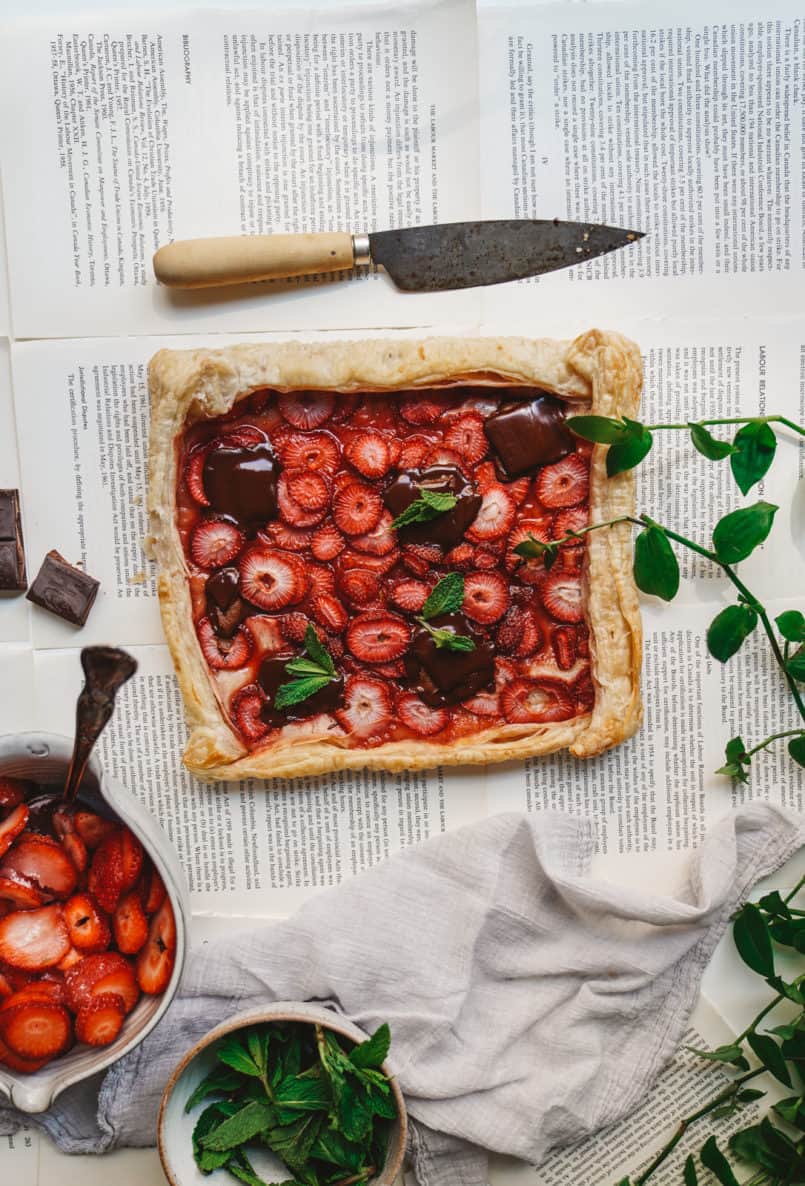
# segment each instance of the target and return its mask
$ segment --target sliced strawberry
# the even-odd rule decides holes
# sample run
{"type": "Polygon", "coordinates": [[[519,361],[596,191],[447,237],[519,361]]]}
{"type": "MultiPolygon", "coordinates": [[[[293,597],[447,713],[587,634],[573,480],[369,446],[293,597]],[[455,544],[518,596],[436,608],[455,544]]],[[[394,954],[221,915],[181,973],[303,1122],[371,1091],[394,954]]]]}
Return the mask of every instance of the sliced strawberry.
{"type": "Polygon", "coordinates": [[[560,721],[568,719],[575,715],[576,710],[573,701],[568,693],[568,686],[556,681],[542,680],[538,683],[522,679],[513,679],[502,688],[500,695],[501,706],[507,720],[513,723],[535,723],[560,721]]]}
{"type": "Polygon", "coordinates": [[[122,839],[122,829],[119,829],[102,842],[94,854],[90,867],[88,879],[88,888],[104,911],[109,914],[113,913],[124,887],[125,876],[123,862],[122,839]]]}
{"type": "MultiPolygon", "coordinates": [[[[580,506],[565,510],[556,515],[552,530],[554,539],[560,539],[570,532],[577,532],[587,526],[589,521],[588,511],[586,507],[580,506]]],[[[579,539],[570,539],[563,546],[564,548],[579,547],[583,545],[585,541],[583,537],[579,539]]]]}
{"type": "Polygon", "coordinates": [[[402,442],[397,435],[385,437],[386,445],[388,450],[390,467],[396,467],[399,463],[402,452],[402,442]]]}
{"type": "Polygon", "coordinates": [[[587,713],[592,712],[595,704],[595,689],[589,669],[581,675],[576,681],[574,685],[574,692],[576,708],[579,713],[587,713]]]}
{"type": "Polygon", "coordinates": [[[34,1060],[22,1058],[15,1053],[0,1039],[0,1064],[5,1066],[12,1070],[24,1073],[30,1074],[34,1073],[43,1067],[50,1059],[46,1058],[34,1060]]]}
{"type": "Polygon", "coordinates": [[[66,1008],[58,1002],[43,999],[28,1001],[0,1013],[0,1036],[7,1047],[19,1056],[28,1060],[48,1059],[56,1056],[68,1048],[72,1040],[72,1028],[69,1014],[66,1008]]]}
{"type": "Polygon", "coordinates": [[[63,982],[59,980],[50,980],[43,977],[29,983],[13,993],[3,1001],[0,1013],[7,1011],[32,1000],[54,1001],[58,1003],[64,1003],[65,993],[63,982]]]}
{"type": "Polygon", "coordinates": [[[4,1000],[13,994],[14,990],[10,982],[7,978],[2,969],[0,969],[0,999],[4,1000]]]}
{"type": "MultiPolygon", "coordinates": [[[[67,1004],[71,1011],[76,1013],[90,1000],[93,988],[100,982],[116,974],[133,977],[132,965],[125,957],[114,951],[108,951],[103,953],[88,955],[72,968],[65,973],[64,983],[67,1004]]],[[[121,999],[128,1002],[132,994],[130,986],[127,990],[120,992],[121,999]]]]}
{"type": "Polygon", "coordinates": [[[385,663],[401,657],[407,649],[411,634],[410,626],[404,619],[393,613],[376,613],[368,612],[359,615],[349,624],[346,634],[346,645],[353,655],[363,662],[378,663],[385,663]]]}
{"type": "Polygon", "coordinates": [[[466,533],[468,539],[479,542],[504,536],[511,529],[516,513],[516,506],[502,485],[489,486],[483,496],[483,501],[476,517],[466,533]]]}
{"type": "Polygon", "coordinates": [[[538,585],[543,582],[546,571],[543,557],[524,558],[514,551],[515,547],[532,537],[539,542],[546,543],[553,539],[551,518],[530,518],[521,520],[510,534],[506,542],[505,568],[509,572],[515,574],[520,581],[529,585],[538,585]]]}
{"type": "Polygon", "coordinates": [[[304,641],[308,626],[310,625],[310,620],[308,616],[299,612],[292,612],[282,616],[280,623],[282,634],[289,641],[300,644],[304,641]]]}
{"type": "Polygon", "coordinates": [[[449,722],[450,715],[445,708],[436,708],[427,706],[415,693],[405,693],[397,698],[396,705],[396,710],[401,723],[419,736],[431,736],[443,730],[449,722]]]}
{"type": "Polygon", "coordinates": [[[93,997],[78,1013],[75,1024],[75,1032],[76,1040],[92,1046],[102,1046],[110,1044],[118,1037],[125,1019],[125,1012],[122,1000],[116,993],[103,993],[93,997]]]}
{"type": "Polygon", "coordinates": [[[488,441],[485,434],[483,418],[477,412],[467,412],[460,416],[451,423],[444,436],[444,444],[449,448],[455,450],[463,460],[471,464],[480,462],[487,452],[488,448],[488,441]]]}
{"type": "Polygon", "coordinates": [[[360,675],[352,675],[346,680],[344,698],[344,707],[336,712],[336,717],[348,736],[359,742],[368,743],[377,743],[381,741],[392,720],[392,703],[391,694],[386,683],[379,679],[360,675]]]}
{"type": "Polygon", "coordinates": [[[205,617],[197,623],[197,633],[201,649],[208,666],[214,670],[235,670],[244,666],[250,658],[254,649],[252,636],[246,626],[239,626],[231,637],[225,638],[217,634],[209,618],[205,617]]]}
{"type": "Polygon", "coordinates": [[[237,556],[244,544],[245,538],[242,532],[233,524],[227,521],[214,519],[200,521],[193,530],[190,540],[190,551],[193,561],[200,567],[207,570],[223,567],[237,556]]]}
{"type": "Polygon", "coordinates": [[[574,624],[583,620],[584,612],[581,583],[578,577],[563,571],[551,571],[546,577],[542,585],[541,592],[544,605],[551,616],[560,622],[574,624]]]}
{"type": "Polygon", "coordinates": [[[256,742],[262,739],[269,731],[269,727],[262,718],[261,713],[265,703],[265,697],[257,684],[249,684],[239,690],[233,699],[230,706],[230,712],[242,737],[248,742],[256,742]]]}
{"type": "Polygon", "coordinates": [[[398,549],[381,556],[365,553],[360,553],[348,548],[338,557],[337,564],[339,573],[348,571],[357,568],[370,571],[382,576],[394,568],[400,558],[400,553],[398,549]]]}
{"type": "Polygon", "coordinates": [[[0,857],[9,850],[13,842],[24,830],[28,822],[29,816],[29,809],[23,802],[14,807],[0,824],[0,857]]]}
{"type": "Polygon", "coordinates": [[[328,420],[332,414],[335,406],[335,398],[333,394],[323,391],[296,391],[278,395],[278,407],[284,419],[295,428],[303,430],[315,429],[328,420]]]}
{"type": "Polygon", "coordinates": [[[338,423],[346,421],[350,417],[357,406],[361,398],[358,393],[337,392],[336,396],[335,405],[332,417],[333,421],[338,423]]]}
{"type": "Polygon", "coordinates": [[[589,474],[587,463],[577,454],[570,454],[554,464],[546,466],[540,471],[535,484],[536,495],[543,506],[550,509],[567,508],[583,502],[588,496],[589,474]]]}
{"type": "Polygon", "coordinates": [[[464,702],[464,707],[469,711],[477,716],[488,717],[497,717],[499,714],[499,698],[497,692],[480,692],[464,702]]]}
{"type": "Polygon", "coordinates": [[[76,886],[78,878],[77,870],[58,841],[48,836],[32,832],[22,835],[7,853],[0,864],[0,877],[17,877],[29,882],[33,882],[42,892],[51,897],[66,898],[72,893],[76,886]]]}
{"type": "Polygon", "coordinates": [[[362,536],[371,531],[379,522],[384,508],[380,494],[373,489],[361,483],[352,483],[337,492],[333,500],[333,517],[338,528],[349,536],[362,536]]]}
{"type": "Polygon", "coordinates": [[[416,576],[423,577],[435,566],[441,563],[442,555],[440,548],[434,545],[420,544],[412,544],[403,548],[400,559],[405,568],[416,576]]]}
{"type": "Polygon", "coordinates": [[[433,446],[432,441],[425,437],[413,435],[403,440],[400,455],[397,463],[402,470],[408,470],[420,466],[433,446]]]}
{"type": "Polygon", "coordinates": [[[378,575],[366,569],[356,568],[342,572],[339,577],[339,587],[344,596],[354,605],[362,606],[377,601],[381,595],[381,584],[378,575]]]}
{"type": "Polygon", "coordinates": [[[216,447],[241,448],[265,443],[267,438],[265,432],[257,426],[248,424],[243,424],[226,431],[216,443],[216,447]]]}
{"type": "Polygon", "coordinates": [[[17,806],[23,802],[28,794],[33,791],[33,784],[25,780],[0,775],[0,811],[8,810],[17,806]]]}
{"type": "Polygon", "coordinates": [[[375,479],[384,475],[390,469],[391,459],[386,438],[378,432],[370,430],[362,430],[354,435],[345,446],[345,455],[350,464],[365,477],[375,479]]]}
{"type": "Polygon", "coordinates": [[[0,960],[9,965],[28,971],[37,971],[57,965],[71,946],[60,906],[51,905],[39,909],[24,911],[16,911],[0,919],[0,960]]]}
{"type": "Polygon", "coordinates": [[[24,988],[29,984],[37,982],[37,978],[34,972],[30,972],[19,968],[15,968],[7,964],[0,964],[0,971],[3,975],[5,980],[11,987],[12,992],[17,992],[24,988]]]}
{"type": "Polygon", "coordinates": [[[279,520],[274,520],[265,527],[264,534],[268,543],[278,548],[294,552],[305,552],[311,545],[313,534],[311,529],[293,527],[279,520]]]}
{"type": "Polygon", "coordinates": [[[122,887],[124,891],[130,890],[135,884],[139,876],[142,867],[144,856],[143,846],[140,841],[129,828],[124,827],[122,831],[121,844],[123,875],[122,887]]]}
{"type": "Polygon", "coordinates": [[[500,484],[498,475],[493,462],[489,461],[485,461],[475,468],[473,475],[476,484],[481,493],[485,493],[490,487],[500,484]]]}
{"type": "Polygon", "coordinates": [[[85,954],[90,954],[106,951],[111,941],[111,935],[109,925],[98,904],[90,893],[78,893],[69,898],[63,909],[70,940],[74,948],[85,954]]]}
{"type": "Polygon", "coordinates": [[[59,962],[56,966],[57,970],[63,973],[67,972],[84,958],[84,954],[77,949],[71,946],[65,956],[59,962]]]}
{"type": "MultiPolygon", "coordinates": [[[[375,664],[372,668],[372,674],[384,677],[390,680],[399,681],[405,674],[405,666],[402,660],[397,660],[392,662],[384,664],[375,664]]],[[[355,669],[360,670],[357,664],[355,664],[355,669]]]]}
{"type": "Polygon", "coordinates": [[[110,835],[117,830],[119,825],[114,821],[107,819],[92,812],[78,809],[74,814],[75,828],[89,850],[94,850],[110,835]]]}
{"type": "Polygon", "coordinates": [[[332,568],[308,563],[305,570],[309,583],[309,595],[313,597],[323,594],[333,594],[335,590],[335,575],[332,568]]]}
{"type": "Polygon", "coordinates": [[[361,552],[376,555],[387,555],[395,549],[397,544],[397,538],[392,526],[393,519],[389,511],[383,510],[376,526],[370,531],[364,534],[353,536],[351,543],[354,548],[361,552]]]}
{"type": "Polygon", "coordinates": [[[144,901],[144,907],[146,914],[151,914],[155,912],[160,908],[166,897],[166,889],[163,881],[159,873],[153,866],[149,872],[147,894],[144,901]]]}
{"type": "Polygon", "coordinates": [[[81,837],[76,833],[70,833],[62,838],[61,843],[63,848],[79,875],[85,871],[89,862],[89,856],[87,848],[81,837]]]}
{"type": "Polygon", "coordinates": [[[440,444],[431,449],[426,456],[425,461],[427,465],[434,466],[448,467],[461,469],[464,464],[462,457],[453,449],[451,449],[444,445],[440,444]]]}
{"type": "Polygon", "coordinates": [[[197,450],[191,454],[185,465],[184,476],[187,487],[193,499],[201,506],[208,507],[210,503],[205,491],[203,483],[203,471],[208,452],[208,448],[204,447],[197,450]]]}
{"type": "Polygon", "coordinates": [[[151,920],[147,942],[138,955],[136,963],[137,983],[143,992],[150,995],[162,993],[167,987],[173,971],[176,948],[176,933],[175,922],[170,902],[166,899],[164,904],[151,920]]]}
{"type": "MultiPolygon", "coordinates": [[[[485,571],[496,569],[499,564],[500,556],[494,551],[489,548],[479,545],[474,552],[474,566],[479,569],[485,571]]],[[[495,542],[503,542],[501,541],[492,541],[495,542]]]]}
{"type": "Polygon", "coordinates": [[[343,641],[339,635],[327,633],[322,641],[334,660],[338,661],[344,657],[345,651],[343,641]]]}
{"type": "Polygon", "coordinates": [[[529,494],[531,487],[531,479],[527,477],[523,477],[507,483],[506,489],[510,496],[517,506],[521,506],[526,500],[529,494]]]}
{"type": "Polygon", "coordinates": [[[307,590],[307,583],[303,564],[295,554],[272,549],[254,546],[242,555],[240,562],[240,592],[247,600],[263,609],[274,611],[302,600],[307,590]]]}
{"type": "Polygon", "coordinates": [[[416,394],[409,396],[405,396],[400,400],[399,409],[401,415],[409,423],[417,426],[434,423],[441,417],[445,409],[445,402],[424,395],[416,394]]]}
{"type": "Polygon", "coordinates": [[[339,467],[340,459],[340,451],[338,441],[328,432],[310,432],[308,433],[291,433],[280,447],[280,454],[283,465],[287,470],[302,469],[321,473],[330,477],[334,476],[339,467]]]}
{"type": "Polygon", "coordinates": [[[444,557],[444,563],[446,567],[452,571],[468,571],[476,566],[475,561],[476,548],[470,543],[464,542],[451,549],[444,557]]]}
{"type": "Polygon", "coordinates": [[[121,953],[128,955],[136,954],[146,941],[148,934],[148,919],[136,891],[130,891],[120,899],[113,918],[113,927],[116,946],[121,953]]]}
{"type": "Polygon", "coordinates": [[[287,487],[290,497],[306,511],[317,511],[328,506],[330,495],[330,488],[328,483],[322,475],[314,471],[302,469],[287,470],[287,487]]]}
{"type": "Polygon", "coordinates": [[[9,872],[8,876],[0,875],[0,899],[24,910],[31,909],[44,905],[47,899],[46,895],[30,880],[9,872]]]}
{"type": "Polygon", "coordinates": [[[345,548],[345,540],[333,523],[327,521],[313,533],[310,546],[313,556],[317,560],[326,562],[335,558],[345,548]]]}
{"type": "Polygon", "coordinates": [[[327,511],[326,504],[315,510],[306,509],[290,495],[287,470],[280,475],[277,487],[277,506],[279,514],[284,521],[295,528],[304,529],[312,528],[319,524],[325,518],[327,511]]]}
{"type": "Polygon", "coordinates": [[[422,581],[414,578],[404,578],[394,582],[391,589],[390,600],[401,609],[408,612],[417,613],[422,609],[431,591],[429,586],[422,581]]]}
{"type": "Polygon", "coordinates": [[[334,596],[325,593],[314,596],[311,606],[312,613],[317,622],[333,633],[341,633],[345,628],[349,619],[347,612],[342,603],[334,596]]]}
{"type": "Polygon", "coordinates": [[[527,608],[514,607],[507,612],[501,623],[496,634],[496,645],[498,650],[517,657],[527,657],[537,652],[543,646],[543,635],[533,611],[527,608]]]}
{"type": "Polygon", "coordinates": [[[498,572],[486,571],[470,573],[465,577],[463,611],[472,620],[481,624],[487,625],[497,621],[503,616],[509,605],[509,589],[507,580],[498,572]]]}
{"type": "Polygon", "coordinates": [[[570,627],[559,627],[553,631],[552,640],[552,645],[557,664],[561,670],[567,671],[573,667],[577,659],[577,638],[576,631],[570,627]]]}

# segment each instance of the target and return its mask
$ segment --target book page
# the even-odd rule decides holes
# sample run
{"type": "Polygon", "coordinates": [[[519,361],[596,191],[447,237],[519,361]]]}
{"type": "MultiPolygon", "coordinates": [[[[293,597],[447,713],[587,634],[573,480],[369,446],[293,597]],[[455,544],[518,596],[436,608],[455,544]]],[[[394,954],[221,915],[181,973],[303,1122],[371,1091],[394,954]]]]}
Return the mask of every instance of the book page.
{"type": "Polygon", "coordinates": [[[479,7],[482,216],[557,218],[605,223],[647,233],[641,242],[576,268],[484,292],[488,315],[531,312],[566,327],[609,321],[650,308],[652,315],[734,315],[788,313],[799,308],[803,280],[802,87],[805,46],[801,7],[795,0],[773,0],[763,5],[716,0],[705,8],[692,2],[642,4],[503,4],[482,0],[479,7]]]}
{"type": "Polygon", "coordinates": [[[174,239],[222,235],[339,230],[354,232],[477,217],[479,201],[475,11],[473,0],[413,0],[405,5],[296,11],[203,11],[102,14],[41,21],[7,37],[0,83],[1,132],[15,332],[20,337],[364,326],[442,324],[476,315],[477,292],[415,295],[398,292],[387,275],[369,271],[201,292],[173,292],[155,283],[150,262],[156,248],[174,239]]]}
{"type": "MultiPolygon", "coordinates": [[[[0,489],[16,489],[20,491],[21,514],[26,555],[26,569],[30,582],[33,559],[29,547],[26,499],[19,485],[21,485],[12,389],[9,341],[0,336],[0,489]]],[[[30,604],[21,591],[0,591],[0,644],[7,642],[28,642],[30,638],[30,604]]]]}

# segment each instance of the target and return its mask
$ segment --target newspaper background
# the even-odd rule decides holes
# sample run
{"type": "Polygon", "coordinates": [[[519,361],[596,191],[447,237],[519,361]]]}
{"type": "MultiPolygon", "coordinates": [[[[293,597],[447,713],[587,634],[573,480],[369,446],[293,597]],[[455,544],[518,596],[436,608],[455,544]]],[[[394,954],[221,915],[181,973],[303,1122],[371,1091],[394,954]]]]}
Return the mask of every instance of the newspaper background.
{"type": "MultiPolygon", "coordinates": [[[[0,343],[0,486],[19,481],[8,356],[13,362],[25,527],[31,568],[54,543],[103,579],[103,592],[86,630],[77,633],[19,599],[0,602],[3,729],[38,727],[69,731],[78,683],[77,648],[110,632],[133,647],[142,667],[125,706],[146,720],[147,747],[121,714],[105,742],[104,757],[157,812],[181,851],[192,885],[197,936],[287,912],[311,893],[407,844],[490,811],[552,804],[597,815],[602,829],[596,869],[620,880],[673,887],[682,853],[696,844],[707,822],[730,804],[730,790],[709,775],[735,718],[734,687],[747,693],[759,734],[781,703],[758,646],[722,673],[703,654],[703,629],[726,593],[721,581],[689,565],[677,604],[645,604],[647,722],[641,736],[596,764],[545,763],[382,780],[351,776],[335,788],[308,787],[268,796],[260,786],[193,788],[176,755],[183,729],[178,696],[137,542],[141,492],[120,482],[113,458],[115,423],[94,417],[81,442],[88,494],[82,530],[75,494],[69,376],[84,368],[87,407],[100,396],[118,401],[137,457],[142,457],[145,414],[142,366],[167,333],[313,329],[430,325],[429,331],[572,335],[594,322],[616,326],[640,342],[647,366],[645,419],[689,418],[715,406],[732,415],[766,410],[805,417],[805,317],[791,317],[801,285],[801,77],[795,74],[804,28],[794,3],[690,5],[477,5],[461,0],[378,6],[362,3],[343,17],[343,29],[370,39],[381,29],[416,28],[417,85],[447,116],[437,122],[435,180],[431,143],[404,155],[409,207],[376,204],[376,226],[427,220],[427,197],[438,193],[438,219],[555,213],[628,222],[640,198],[653,221],[655,247],[545,279],[410,301],[379,276],[319,290],[293,283],[278,292],[174,301],[150,284],[125,283],[118,292],[72,285],[72,235],[65,235],[64,186],[54,151],[50,41],[82,27],[118,33],[122,24],[98,1],[87,25],[47,0],[48,15],[6,62],[0,147],[13,284],[11,311],[17,338],[55,336],[63,341],[0,343]],[[584,122],[579,151],[566,152],[564,117],[614,69],[597,50],[581,73],[579,48],[626,29],[650,38],[653,82],[665,81],[679,58],[672,30],[700,30],[706,24],[744,30],[762,18],[781,30],[780,82],[774,81],[775,102],[785,106],[789,222],[762,264],[714,274],[719,220],[709,202],[720,157],[707,155],[693,262],[679,254],[680,210],[691,156],[679,156],[675,196],[661,212],[656,187],[668,130],[643,100],[642,151],[656,149],[658,173],[643,180],[634,169],[622,180],[620,206],[578,206],[567,176],[578,178],[580,199],[598,195],[597,176],[618,163],[611,139],[584,122]],[[511,134],[530,95],[533,100],[517,164],[511,134]],[[563,37],[577,64],[563,76],[552,58],[563,37]],[[119,338],[121,327],[129,334],[159,333],[159,339],[119,338]],[[115,564],[114,533],[127,541],[115,564]]],[[[209,67],[194,84],[211,154],[199,152],[199,125],[183,95],[185,62],[172,41],[164,60],[176,151],[174,175],[183,235],[243,230],[236,143],[223,92],[223,39],[252,31],[307,34],[323,22],[307,12],[256,17],[239,12],[126,15],[125,25],[175,40],[192,27],[192,59],[209,67]]],[[[641,507],[694,533],[736,498],[722,472],[693,454],[681,437],[664,433],[640,477],[641,507]],[[707,505],[693,497],[707,481],[707,505]]],[[[785,443],[759,495],[781,503],[772,544],[745,566],[748,581],[769,598],[802,593],[804,500],[790,495],[805,466],[803,448],[785,443]]],[[[24,1132],[0,1152],[0,1167],[24,1184],[120,1181],[122,1186],[163,1182],[155,1152],[125,1151],[103,1159],[68,1158],[24,1132]]],[[[734,1031],[752,1014],[746,976],[725,942],[704,986],[734,1031]]],[[[683,1110],[700,1082],[674,1065],[647,1106],[646,1133],[659,1132],[671,1109],[683,1110]]],[[[495,1163],[493,1183],[583,1181],[573,1153],[538,1170],[495,1163]]],[[[802,808],[803,776],[772,756],[753,791],[802,808]]],[[[321,230],[336,225],[338,165],[324,152],[316,196],[331,194],[315,221],[321,230]]],[[[606,1134],[581,1154],[587,1163],[637,1144],[633,1130],[606,1134]]],[[[720,1041],[717,1019],[705,1010],[694,1019],[701,1038],[720,1041]]],[[[680,108],[705,87],[695,71],[680,83],[680,108]]],[[[0,279],[0,334],[10,319],[0,279]]],[[[150,250],[141,246],[125,256],[130,270],[150,250]]],[[[762,110],[747,120],[762,132],[762,110]]],[[[698,122],[716,117],[705,105],[698,122]]]]}

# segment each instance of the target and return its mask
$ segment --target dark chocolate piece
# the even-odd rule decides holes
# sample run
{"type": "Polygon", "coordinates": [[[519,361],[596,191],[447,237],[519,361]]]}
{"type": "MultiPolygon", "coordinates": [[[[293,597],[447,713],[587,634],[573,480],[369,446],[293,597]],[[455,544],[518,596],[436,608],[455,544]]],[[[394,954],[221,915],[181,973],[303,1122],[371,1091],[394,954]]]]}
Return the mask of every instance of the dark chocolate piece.
{"type": "Polygon", "coordinates": [[[56,550],[51,550],[46,556],[38,573],[27,594],[28,599],[76,626],[83,626],[95,600],[99,587],[99,582],[80,569],[70,565],[56,550]]]}
{"type": "Polygon", "coordinates": [[[239,570],[230,566],[217,571],[206,580],[205,589],[208,615],[216,633],[223,638],[232,638],[247,612],[246,604],[239,595],[239,570]]]}
{"type": "Polygon", "coordinates": [[[0,591],[22,592],[27,586],[24,545],[21,524],[19,494],[17,489],[0,490],[0,591]]]}
{"type": "Polygon", "coordinates": [[[456,704],[495,684],[494,656],[490,646],[475,630],[463,614],[455,613],[436,616],[428,622],[432,627],[450,630],[454,634],[469,636],[475,643],[474,651],[455,651],[437,647],[431,633],[421,626],[414,631],[410,647],[404,658],[406,673],[411,687],[427,705],[434,707],[456,704]]]}
{"type": "Polygon", "coordinates": [[[542,394],[533,399],[506,406],[485,421],[484,430],[507,477],[516,478],[547,464],[557,461],[575,450],[575,439],[565,423],[565,412],[562,403],[548,394],[542,394]]]}
{"type": "Polygon", "coordinates": [[[247,528],[263,524],[275,515],[277,504],[277,481],[281,467],[269,442],[265,441],[254,445],[234,446],[222,446],[211,450],[205,461],[203,469],[203,483],[205,492],[214,510],[230,516],[247,528]]]}
{"type": "Polygon", "coordinates": [[[77,701],[74,749],[65,782],[63,797],[66,802],[71,802],[77,793],[92,750],[113,712],[117,693],[122,685],[132,677],[137,669],[137,662],[131,655],[120,649],[102,645],[84,648],[81,652],[81,661],[85,676],[85,682],[77,701]]]}
{"type": "Polygon", "coordinates": [[[463,541],[467,529],[476,517],[482,501],[481,496],[475,493],[473,486],[458,468],[450,466],[433,466],[423,469],[412,469],[399,474],[384,492],[384,503],[395,518],[421,496],[422,489],[453,494],[457,499],[456,505],[450,510],[426,522],[407,525],[398,531],[403,544],[420,543],[437,545],[447,551],[463,541]]]}
{"type": "Polygon", "coordinates": [[[342,675],[305,700],[281,710],[274,709],[273,700],[279,687],[292,681],[294,677],[286,672],[285,666],[295,655],[287,654],[283,656],[272,656],[264,660],[259,670],[258,681],[267,698],[260,714],[263,721],[270,726],[278,728],[292,721],[305,719],[323,713],[331,713],[343,704],[344,694],[344,683],[342,675]]]}

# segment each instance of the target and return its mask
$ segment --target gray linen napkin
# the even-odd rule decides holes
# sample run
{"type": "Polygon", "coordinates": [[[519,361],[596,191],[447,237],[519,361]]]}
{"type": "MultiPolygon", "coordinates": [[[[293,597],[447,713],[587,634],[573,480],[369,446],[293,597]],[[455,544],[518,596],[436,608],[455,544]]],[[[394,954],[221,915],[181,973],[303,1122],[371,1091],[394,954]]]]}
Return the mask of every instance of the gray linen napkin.
{"type": "MultiPolygon", "coordinates": [[[[592,823],[552,813],[502,815],[438,836],[311,900],[291,918],[192,952],[178,997],[153,1035],[96,1083],[78,1085],[63,1095],[48,1114],[34,1118],[64,1151],[101,1152],[122,1145],[153,1146],[160,1093],[176,1061],[190,1045],[229,1014],[273,1000],[325,1000],[369,1031],[388,1020],[392,1034],[392,1060],[414,1121],[410,1152],[420,1186],[479,1186],[487,1180],[486,1149],[539,1162],[552,1148],[573,1143],[628,1113],[675,1050],[697,995],[701,974],[734,909],[758,878],[771,873],[805,841],[805,818],[756,802],[720,820],[688,863],[687,883],[676,899],[624,888],[589,876],[594,836],[592,823]]],[[[0,1133],[20,1123],[20,1114],[0,1109],[0,1133]]]]}

